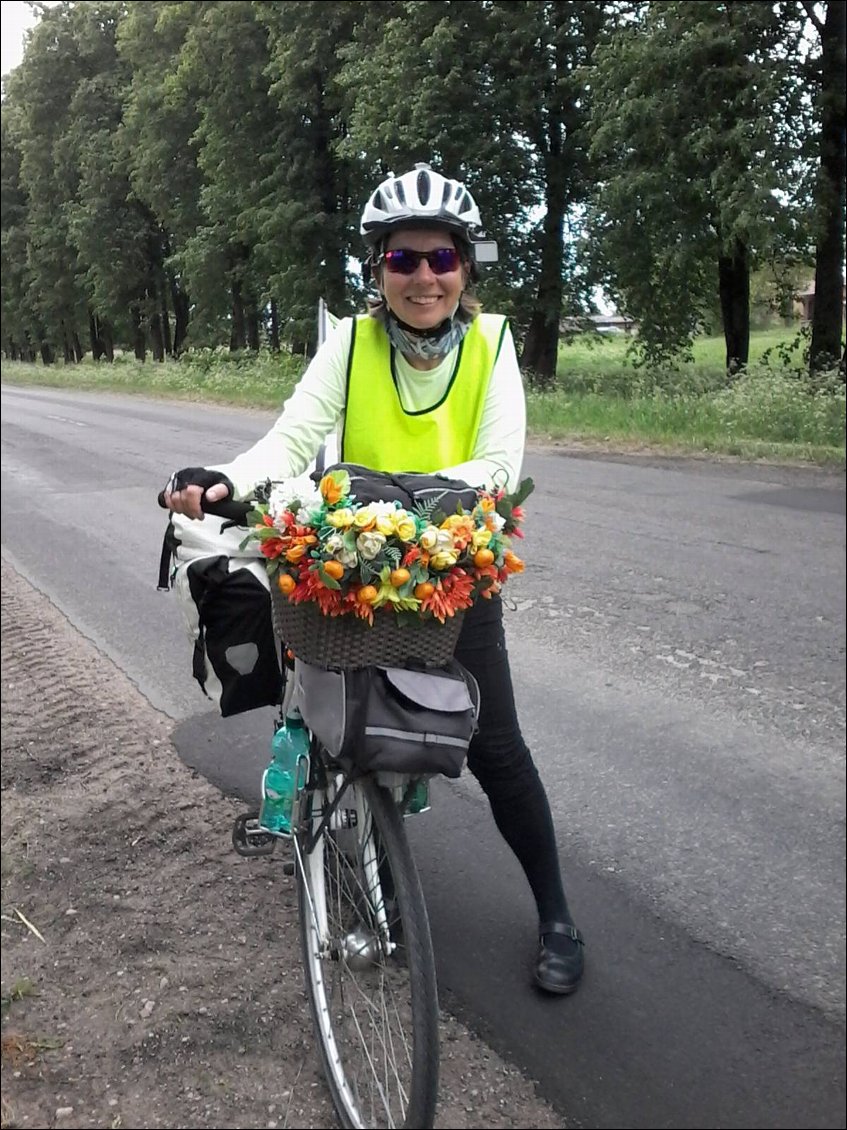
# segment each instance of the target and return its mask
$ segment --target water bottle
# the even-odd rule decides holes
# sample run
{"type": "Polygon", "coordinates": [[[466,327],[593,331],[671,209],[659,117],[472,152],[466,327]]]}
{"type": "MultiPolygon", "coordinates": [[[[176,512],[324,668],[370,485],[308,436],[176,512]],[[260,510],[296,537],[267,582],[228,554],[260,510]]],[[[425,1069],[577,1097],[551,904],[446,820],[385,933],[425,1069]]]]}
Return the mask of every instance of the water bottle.
{"type": "Polygon", "coordinates": [[[299,713],[292,713],[275,732],[271,745],[272,757],[262,777],[262,800],[260,812],[260,824],[271,833],[279,835],[290,835],[294,816],[294,808],[298,792],[305,782],[308,771],[309,736],[299,713]]]}
{"type": "Polygon", "coordinates": [[[411,795],[408,802],[407,812],[411,814],[417,814],[430,809],[428,779],[421,777],[414,782],[411,795]]]}
{"type": "Polygon", "coordinates": [[[423,777],[412,780],[406,777],[398,777],[397,779],[400,783],[390,786],[395,803],[402,808],[403,815],[417,814],[430,809],[428,779],[423,777]]]}

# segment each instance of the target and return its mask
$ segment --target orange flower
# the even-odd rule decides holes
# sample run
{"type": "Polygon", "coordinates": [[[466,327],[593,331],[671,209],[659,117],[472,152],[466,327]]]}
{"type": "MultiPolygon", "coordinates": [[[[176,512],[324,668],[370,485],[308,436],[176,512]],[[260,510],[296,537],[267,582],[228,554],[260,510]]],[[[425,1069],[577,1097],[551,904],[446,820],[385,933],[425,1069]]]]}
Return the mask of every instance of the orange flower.
{"type": "Polygon", "coordinates": [[[290,545],[285,554],[286,560],[293,564],[299,563],[307,552],[307,546],[301,542],[290,545]]]}
{"type": "Polygon", "coordinates": [[[328,505],[334,505],[340,501],[344,494],[341,483],[340,485],[332,475],[326,475],[320,480],[319,489],[321,494],[328,505]]]}
{"type": "Polygon", "coordinates": [[[421,602],[421,609],[430,612],[443,623],[458,610],[470,607],[473,602],[474,579],[461,569],[455,569],[439,580],[434,591],[421,602]]]}
{"type": "Polygon", "coordinates": [[[291,598],[295,603],[310,602],[317,603],[323,615],[331,615],[336,614],[341,610],[342,598],[340,590],[329,589],[323,585],[316,571],[310,571],[307,566],[301,563],[300,582],[291,598]]]}
{"type": "Polygon", "coordinates": [[[507,573],[522,573],[525,568],[524,562],[511,551],[507,550],[504,555],[504,567],[507,573]]]}
{"type": "Polygon", "coordinates": [[[475,530],[475,525],[470,515],[450,515],[441,525],[441,529],[451,530],[454,544],[460,550],[466,548],[471,541],[475,530]]]}

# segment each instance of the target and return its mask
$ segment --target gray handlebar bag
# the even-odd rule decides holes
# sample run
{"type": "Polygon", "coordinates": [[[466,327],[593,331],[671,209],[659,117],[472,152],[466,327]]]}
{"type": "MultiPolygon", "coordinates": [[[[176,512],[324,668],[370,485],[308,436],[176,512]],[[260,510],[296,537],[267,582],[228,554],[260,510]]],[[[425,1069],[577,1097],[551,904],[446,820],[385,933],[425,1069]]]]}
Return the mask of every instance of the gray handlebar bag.
{"type": "Polygon", "coordinates": [[[449,777],[459,777],[478,723],[480,697],[478,684],[472,675],[454,659],[444,667],[422,671],[404,668],[372,667],[356,670],[325,670],[296,661],[297,702],[307,725],[326,749],[344,768],[412,774],[443,774],[449,777]]]}

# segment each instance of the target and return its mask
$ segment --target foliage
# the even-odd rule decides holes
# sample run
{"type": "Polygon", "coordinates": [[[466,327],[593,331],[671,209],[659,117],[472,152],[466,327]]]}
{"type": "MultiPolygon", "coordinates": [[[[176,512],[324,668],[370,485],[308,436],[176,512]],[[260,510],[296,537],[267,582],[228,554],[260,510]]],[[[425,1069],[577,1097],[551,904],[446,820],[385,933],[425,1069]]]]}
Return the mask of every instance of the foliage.
{"type": "Polygon", "coordinates": [[[802,157],[804,103],[790,66],[803,26],[778,6],[758,3],[670,3],[643,4],[637,18],[619,30],[596,54],[596,65],[588,80],[593,89],[591,150],[601,173],[590,216],[593,256],[605,287],[641,326],[636,350],[654,365],[688,353],[691,341],[717,299],[719,262],[724,258],[739,265],[763,260],[780,239],[784,245],[803,217],[790,189],[802,157]]]}
{"type": "Polygon", "coordinates": [[[467,181],[501,250],[500,264],[483,272],[480,297],[512,318],[525,368],[537,384],[554,384],[560,319],[588,314],[598,282],[641,322],[640,355],[662,364],[684,354],[693,333],[716,320],[719,264],[728,257],[739,267],[734,314],[742,332],[749,302],[739,285],[769,264],[779,264],[784,283],[798,263],[841,261],[838,232],[821,225],[821,208],[810,209],[826,107],[836,128],[840,103],[833,95],[832,4],[689,3],[553,0],[290,0],[284,3],[209,0],[124,2],[42,5],[21,64],[5,83],[3,107],[2,345],[8,356],[75,361],[85,354],[177,357],[189,347],[313,351],[318,298],[343,316],[362,301],[358,218],[364,198],[383,175],[424,159],[467,181]]]}

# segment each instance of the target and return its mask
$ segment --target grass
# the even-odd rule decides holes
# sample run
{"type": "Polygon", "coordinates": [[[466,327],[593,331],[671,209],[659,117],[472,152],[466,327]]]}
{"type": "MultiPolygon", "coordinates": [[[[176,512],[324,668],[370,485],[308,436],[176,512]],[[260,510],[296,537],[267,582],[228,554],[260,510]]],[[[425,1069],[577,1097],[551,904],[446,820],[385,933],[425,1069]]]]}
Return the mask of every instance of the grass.
{"type": "MultiPolygon", "coordinates": [[[[845,467],[845,384],[833,373],[811,388],[797,354],[783,354],[796,336],[796,330],[779,328],[751,334],[750,366],[744,375],[728,386],[724,366],[723,337],[702,337],[694,343],[694,360],[663,372],[635,368],[625,354],[630,340],[623,335],[595,335],[561,343],[556,388],[543,392],[527,389],[528,434],[533,441],[581,441],[619,449],[645,448],[659,451],[734,456],[742,459],[815,464],[830,467],[845,467]]],[[[304,358],[269,354],[235,356],[209,349],[189,354],[177,361],[140,363],[124,355],[111,364],[88,362],[77,365],[42,366],[3,361],[1,371],[4,382],[157,396],[276,410],[290,394],[305,366],[304,358]]]]}

